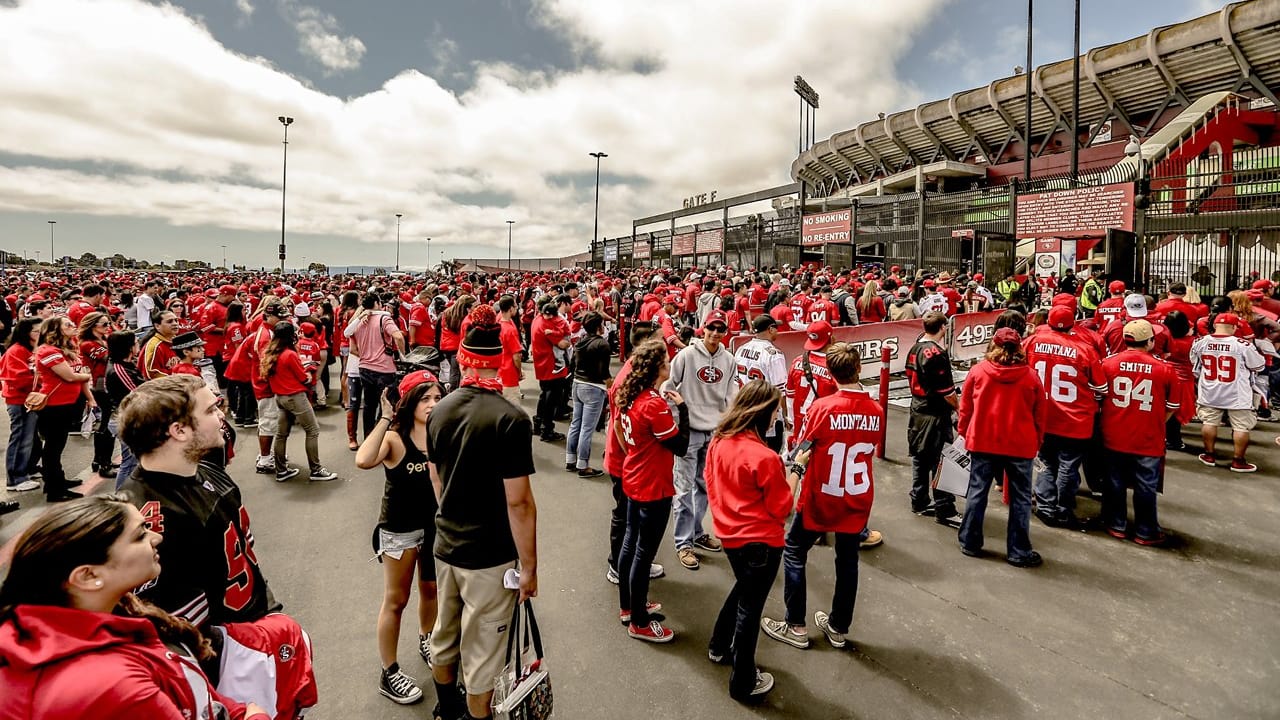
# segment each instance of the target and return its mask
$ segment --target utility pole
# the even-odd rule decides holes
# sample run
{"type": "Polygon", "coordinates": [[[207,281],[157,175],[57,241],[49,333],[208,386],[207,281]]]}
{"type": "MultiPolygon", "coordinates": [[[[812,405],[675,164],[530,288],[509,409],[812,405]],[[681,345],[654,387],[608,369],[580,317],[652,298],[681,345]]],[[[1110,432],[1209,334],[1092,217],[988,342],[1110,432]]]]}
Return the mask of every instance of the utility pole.
{"type": "Polygon", "coordinates": [[[56,225],[56,221],[50,219],[48,222],[50,230],[50,259],[51,265],[55,263],[55,259],[56,257],[54,248],[55,236],[55,231],[54,226],[56,225]]]}
{"type": "Polygon", "coordinates": [[[281,116],[277,118],[284,128],[283,151],[282,193],[281,239],[279,249],[280,272],[283,276],[285,268],[286,253],[285,234],[285,220],[287,173],[287,130],[294,120],[292,117],[281,116]]]}
{"type": "Polygon", "coordinates": [[[596,176],[595,199],[595,205],[593,227],[593,240],[592,247],[593,253],[598,239],[598,223],[600,160],[608,156],[605,152],[593,152],[588,154],[596,159],[596,176]]]}
{"type": "Polygon", "coordinates": [[[396,227],[396,256],[395,269],[398,273],[400,269],[400,228],[402,213],[396,213],[397,226],[396,227]]]}
{"type": "Polygon", "coordinates": [[[508,228],[508,271],[510,271],[512,267],[512,228],[514,224],[515,220],[507,220],[508,228]]]}

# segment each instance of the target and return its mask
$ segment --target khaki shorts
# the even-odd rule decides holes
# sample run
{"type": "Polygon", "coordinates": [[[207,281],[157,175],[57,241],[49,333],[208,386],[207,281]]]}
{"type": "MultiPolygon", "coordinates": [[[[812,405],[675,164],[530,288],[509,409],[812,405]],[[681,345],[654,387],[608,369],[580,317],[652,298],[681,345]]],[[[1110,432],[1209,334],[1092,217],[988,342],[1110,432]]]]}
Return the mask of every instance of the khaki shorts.
{"type": "Polygon", "coordinates": [[[491,691],[506,662],[508,628],[517,598],[517,592],[503,588],[503,576],[507,570],[515,567],[515,561],[491,568],[471,570],[454,567],[436,558],[437,601],[438,605],[436,625],[430,639],[432,664],[455,665],[461,657],[463,680],[468,694],[478,695],[491,691]]]}
{"type": "Polygon", "coordinates": [[[1204,425],[1217,427],[1223,424],[1222,420],[1224,413],[1229,420],[1231,428],[1237,432],[1248,432],[1256,426],[1257,418],[1255,410],[1251,409],[1235,409],[1227,410],[1208,407],[1197,403],[1197,417],[1204,425]]]}
{"type": "Polygon", "coordinates": [[[257,433],[259,437],[273,437],[277,434],[279,419],[279,409],[275,397],[271,396],[257,401],[258,424],[257,433]]]}

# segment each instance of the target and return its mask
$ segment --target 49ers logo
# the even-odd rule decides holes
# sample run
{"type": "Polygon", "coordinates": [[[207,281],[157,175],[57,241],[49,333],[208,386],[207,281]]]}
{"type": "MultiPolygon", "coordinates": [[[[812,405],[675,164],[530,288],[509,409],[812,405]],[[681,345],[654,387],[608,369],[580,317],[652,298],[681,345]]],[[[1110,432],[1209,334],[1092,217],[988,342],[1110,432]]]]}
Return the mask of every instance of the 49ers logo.
{"type": "Polygon", "coordinates": [[[703,366],[697,372],[698,378],[703,382],[709,384],[715,384],[721,381],[724,377],[724,372],[713,366],[703,366]]]}

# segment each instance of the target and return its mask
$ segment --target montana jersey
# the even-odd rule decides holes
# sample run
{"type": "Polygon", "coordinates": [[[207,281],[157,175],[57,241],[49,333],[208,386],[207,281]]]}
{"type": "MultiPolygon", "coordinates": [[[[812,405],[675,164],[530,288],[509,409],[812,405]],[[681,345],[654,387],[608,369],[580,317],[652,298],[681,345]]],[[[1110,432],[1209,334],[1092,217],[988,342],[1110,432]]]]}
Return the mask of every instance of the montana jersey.
{"type": "Polygon", "coordinates": [[[1081,439],[1092,437],[1098,407],[1096,396],[1103,393],[1105,386],[1101,363],[1091,347],[1082,339],[1071,333],[1049,331],[1034,335],[1025,344],[1028,364],[1034,368],[1051,402],[1045,433],[1068,438],[1081,439]]]}
{"type": "Polygon", "coordinates": [[[1167,412],[1178,410],[1176,387],[1176,373],[1171,366],[1147,352],[1130,349],[1109,358],[1102,364],[1107,390],[1102,406],[1102,436],[1105,447],[1113,451],[1152,457],[1162,457],[1165,453],[1165,425],[1167,412]]]}
{"type": "Polygon", "coordinates": [[[139,597],[200,627],[235,622],[252,622],[282,608],[271,592],[257,562],[247,509],[242,504],[239,488],[221,468],[201,462],[194,476],[188,477],[149,471],[139,466],[122,489],[141,512],[148,529],[164,537],[160,549],[162,568],[160,576],[138,590],[139,597]]]}
{"type": "Polygon", "coordinates": [[[884,415],[882,408],[865,392],[853,389],[839,389],[834,394],[818,399],[811,405],[797,436],[800,442],[811,439],[813,443],[797,506],[806,529],[819,532],[861,533],[866,527],[874,496],[872,464],[876,449],[881,440],[881,431],[884,415]]]}
{"type": "Polygon", "coordinates": [[[1253,405],[1253,374],[1265,367],[1265,359],[1251,342],[1234,336],[1220,336],[1215,334],[1197,339],[1191,347],[1190,354],[1197,381],[1197,401],[1200,405],[1218,409],[1251,409],[1253,405]]]}

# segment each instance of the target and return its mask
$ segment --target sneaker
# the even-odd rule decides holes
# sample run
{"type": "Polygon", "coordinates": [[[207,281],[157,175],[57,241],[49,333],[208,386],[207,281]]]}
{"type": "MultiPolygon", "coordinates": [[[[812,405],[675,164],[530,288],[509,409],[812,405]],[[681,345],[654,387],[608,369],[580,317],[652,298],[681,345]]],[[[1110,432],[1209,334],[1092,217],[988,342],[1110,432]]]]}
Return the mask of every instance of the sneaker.
{"type": "Polygon", "coordinates": [[[256,420],[245,420],[237,422],[236,425],[241,428],[254,428],[258,427],[259,422],[255,419],[256,420]]]}
{"type": "Polygon", "coordinates": [[[698,558],[691,547],[682,548],[677,551],[677,556],[680,562],[686,569],[693,570],[697,570],[700,566],[700,562],[698,558]]]}
{"type": "Polygon", "coordinates": [[[419,653],[425,663],[429,666],[431,665],[430,644],[430,633],[424,634],[426,635],[420,634],[418,644],[419,653]]]}
{"type": "Polygon", "coordinates": [[[711,552],[721,552],[723,547],[720,541],[708,534],[702,534],[693,541],[694,547],[711,552]]]}
{"type": "MultiPolygon", "coordinates": [[[[662,608],[661,603],[653,601],[646,601],[646,611],[651,615],[659,612],[662,608]]],[[[632,613],[630,609],[622,609],[619,614],[620,621],[624,625],[629,625],[631,621],[632,613]]]]}
{"type": "Polygon", "coordinates": [[[1033,568],[1042,565],[1043,561],[1039,553],[1032,551],[1026,557],[1021,559],[1007,558],[1006,562],[1014,567],[1025,568],[1033,568]]]}
{"type": "Polygon", "coordinates": [[[565,439],[566,436],[562,433],[557,432],[553,432],[549,434],[545,434],[540,437],[540,440],[545,443],[551,443],[560,441],[565,439]]]}
{"type": "Polygon", "coordinates": [[[961,525],[962,519],[961,515],[953,508],[948,511],[946,510],[935,513],[934,519],[937,524],[943,525],[957,530],[961,525]]]}
{"type": "Polygon", "coordinates": [[[792,646],[799,649],[807,649],[810,645],[810,640],[807,634],[798,633],[785,621],[772,619],[765,617],[760,622],[761,628],[768,636],[778,641],[792,646]]]}
{"type": "Polygon", "coordinates": [[[273,457],[269,455],[267,456],[259,456],[256,463],[255,468],[256,472],[262,474],[273,473],[276,471],[273,457]]]}
{"type": "Polygon", "coordinates": [[[610,567],[607,571],[606,576],[607,581],[615,585],[619,585],[619,576],[614,568],[610,567]]]}
{"type": "Polygon", "coordinates": [[[577,470],[576,466],[576,462],[565,462],[565,470],[568,472],[576,472],[577,470]]]}
{"type": "Polygon", "coordinates": [[[284,482],[296,476],[300,473],[300,469],[291,467],[281,472],[276,472],[276,482],[284,482]]]}
{"type": "Polygon", "coordinates": [[[642,627],[632,624],[628,628],[628,635],[632,638],[648,642],[659,643],[665,643],[673,641],[676,634],[670,629],[666,628],[657,620],[653,620],[647,625],[642,627]]]}
{"type": "Polygon", "coordinates": [[[665,576],[665,569],[661,564],[651,563],[649,575],[650,579],[657,579],[665,576]]]}
{"type": "Polygon", "coordinates": [[[1256,472],[1257,466],[1242,459],[1234,459],[1229,468],[1231,472],[1242,473],[1251,473],[1256,472]]]}
{"type": "Polygon", "coordinates": [[[1198,459],[1206,466],[1216,466],[1216,459],[1214,455],[1206,453],[1201,453],[1203,454],[1198,455],[1198,459]]]}
{"type": "Polygon", "coordinates": [[[313,482],[324,482],[333,480],[338,478],[338,475],[324,467],[321,467],[310,473],[309,480],[313,482]]]}
{"type": "Polygon", "coordinates": [[[20,504],[16,501],[0,501],[0,515],[18,511],[20,508],[20,504]]]}
{"type": "Polygon", "coordinates": [[[7,490],[11,492],[26,492],[38,489],[41,485],[38,481],[29,479],[14,485],[8,486],[7,490]]]}
{"type": "Polygon", "coordinates": [[[1149,547],[1163,547],[1168,541],[1168,536],[1161,530],[1155,537],[1149,538],[1145,538],[1135,535],[1133,542],[1139,545],[1149,547]]]}
{"type": "Polygon", "coordinates": [[[966,556],[976,558],[982,558],[986,556],[986,554],[984,550],[980,548],[974,549],[961,545],[960,550],[961,553],[966,556]]]}
{"type": "Polygon", "coordinates": [[[1127,539],[1127,535],[1125,530],[1121,529],[1114,528],[1108,527],[1106,530],[1107,534],[1117,539],[1123,540],[1127,539]]]}
{"type": "Polygon", "coordinates": [[[423,693],[414,680],[400,671],[398,664],[393,664],[390,668],[384,669],[381,674],[379,689],[380,693],[398,704],[406,705],[418,702],[422,699],[423,693]]]}
{"type": "Polygon", "coordinates": [[[719,665],[732,665],[732,660],[727,653],[719,653],[709,648],[707,654],[709,660],[713,663],[719,665]]]}
{"type": "Polygon", "coordinates": [[[770,673],[757,670],[755,685],[748,695],[744,697],[734,697],[738,700],[748,700],[750,701],[757,700],[767,694],[774,687],[774,678],[770,673]]]}
{"type": "Polygon", "coordinates": [[[589,467],[578,471],[577,472],[578,477],[585,479],[600,477],[604,474],[601,470],[589,467]]]}
{"type": "Polygon", "coordinates": [[[829,621],[829,615],[821,611],[815,611],[815,623],[819,629],[823,631],[830,643],[834,648],[841,649],[845,648],[847,644],[847,638],[845,634],[838,632],[831,628],[829,621]]]}
{"type": "Polygon", "coordinates": [[[860,544],[860,549],[871,549],[882,545],[884,541],[882,534],[876,530],[870,530],[866,539],[863,540],[860,544]]]}

